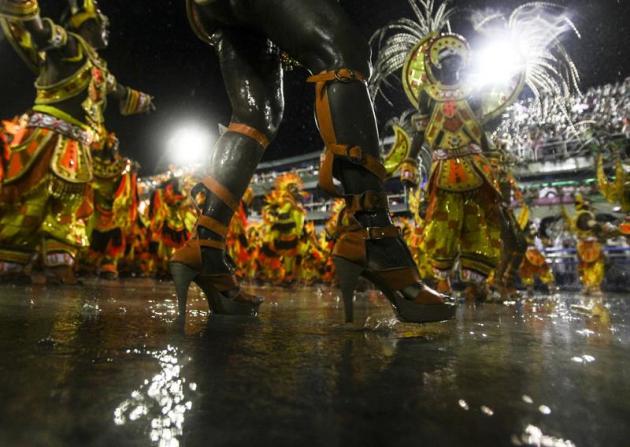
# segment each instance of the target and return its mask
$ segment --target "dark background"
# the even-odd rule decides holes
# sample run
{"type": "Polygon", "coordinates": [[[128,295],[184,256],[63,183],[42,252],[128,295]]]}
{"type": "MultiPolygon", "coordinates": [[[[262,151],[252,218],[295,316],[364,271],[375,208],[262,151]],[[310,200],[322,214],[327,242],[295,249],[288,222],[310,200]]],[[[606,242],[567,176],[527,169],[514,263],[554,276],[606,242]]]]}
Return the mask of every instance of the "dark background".
{"type": "MultiPolygon", "coordinates": [[[[142,163],[144,173],[152,173],[164,164],[165,143],[171,131],[179,124],[190,120],[208,125],[216,135],[217,124],[229,122],[229,108],[217,62],[212,50],[197,39],[189,29],[182,0],[101,0],[101,8],[111,19],[111,47],[101,53],[121,83],[150,93],[156,97],[157,111],[149,116],[119,117],[116,107],[110,107],[108,114],[108,127],[119,135],[123,152],[142,163]]],[[[574,38],[567,45],[581,72],[583,88],[618,80],[630,74],[630,50],[628,46],[630,27],[630,2],[626,0],[577,0],[559,3],[567,5],[582,34],[582,40],[574,38]]],[[[285,96],[286,100],[285,119],[278,137],[268,150],[264,159],[270,160],[321,149],[321,145],[313,120],[313,87],[304,82],[306,73],[299,69],[286,74],[285,96]]],[[[15,54],[7,42],[0,40],[0,117],[8,118],[26,111],[32,103],[34,77],[15,54]]],[[[342,5],[367,37],[389,21],[411,13],[406,0],[341,0],[342,5]]],[[[453,3],[461,9],[460,20],[455,20],[454,30],[466,34],[466,8],[497,8],[508,12],[524,2],[509,0],[458,0],[453,3]]],[[[43,10],[54,17],[62,8],[63,0],[42,2],[43,10]]],[[[379,101],[377,111],[380,122],[399,112],[379,101]]]]}

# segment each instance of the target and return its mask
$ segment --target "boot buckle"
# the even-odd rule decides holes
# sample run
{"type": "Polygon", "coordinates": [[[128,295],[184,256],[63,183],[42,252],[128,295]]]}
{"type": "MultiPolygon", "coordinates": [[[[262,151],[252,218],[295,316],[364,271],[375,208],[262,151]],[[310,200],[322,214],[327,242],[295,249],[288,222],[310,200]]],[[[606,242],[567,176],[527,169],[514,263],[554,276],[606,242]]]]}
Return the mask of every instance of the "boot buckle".
{"type": "Polygon", "coordinates": [[[366,227],[365,229],[366,239],[371,240],[378,240],[386,238],[391,237],[391,232],[387,231],[388,227],[366,227]]]}

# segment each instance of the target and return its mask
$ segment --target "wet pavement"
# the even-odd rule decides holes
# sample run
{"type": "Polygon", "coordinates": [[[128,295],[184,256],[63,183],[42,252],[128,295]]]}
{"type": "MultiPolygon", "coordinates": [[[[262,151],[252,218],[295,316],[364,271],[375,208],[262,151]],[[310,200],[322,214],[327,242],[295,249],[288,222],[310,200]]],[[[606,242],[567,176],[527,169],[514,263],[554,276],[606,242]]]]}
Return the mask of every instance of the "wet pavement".
{"type": "Polygon", "coordinates": [[[375,292],[358,295],[359,322],[351,327],[342,325],[342,308],[335,291],[323,289],[259,289],[267,298],[258,319],[211,317],[198,290],[189,308],[189,320],[183,334],[174,323],[176,309],[172,284],[142,280],[109,283],[93,281],[82,287],[47,288],[0,286],[0,446],[230,446],[234,445],[371,446],[467,445],[630,446],[630,296],[611,295],[602,300],[588,300],[563,293],[553,300],[504,305],[460,306],[456,321],[419,326],[396,323],[388,304],[375,292]]]}

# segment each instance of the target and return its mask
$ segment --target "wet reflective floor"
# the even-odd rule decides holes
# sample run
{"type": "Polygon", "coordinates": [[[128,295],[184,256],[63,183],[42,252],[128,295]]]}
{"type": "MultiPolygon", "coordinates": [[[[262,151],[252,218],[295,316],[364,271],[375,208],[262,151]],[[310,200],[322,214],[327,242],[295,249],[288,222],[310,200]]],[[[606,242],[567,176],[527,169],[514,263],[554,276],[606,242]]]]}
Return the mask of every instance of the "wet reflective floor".
{"type": "Polygon", "coordinates": [[[140,279],[113,283],[92,281],[81,287],[48,288],[0,286],[0,446],[233,446],[237,445],[392,446],[536,445],[551,446],[630,446],[630,297],[617,295],[593,301],[562,293],[554,299],[505,305],[460,306],[456,321],[420,326],[395,323],[389,306],[380,295],[368,291],[357,296],[358,324],[344,327],[342,307],[333,289],[259,289],[267,297],[258,319],[211,317],[200,294],[195,290],[184,333],[176,327],[173,285],[140,279]]]}

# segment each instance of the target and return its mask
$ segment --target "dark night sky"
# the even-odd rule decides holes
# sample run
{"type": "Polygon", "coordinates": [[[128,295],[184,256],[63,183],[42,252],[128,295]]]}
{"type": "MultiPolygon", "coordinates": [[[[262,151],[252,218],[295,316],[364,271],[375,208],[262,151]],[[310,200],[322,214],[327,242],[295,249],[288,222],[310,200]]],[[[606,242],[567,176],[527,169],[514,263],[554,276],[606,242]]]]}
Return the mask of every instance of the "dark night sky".
{"type": "MultiPolygon", "coordinates": [[[[120,118],[115,107],[110,107],[108,127],[119,135],[123,152],[141,162],[145,173],[154,172],[165,150],[165,139],[177,124],[191,119],[209,125],[214,132],[218,123],[228,123],[229,109],[216,59],[211,49],[203,45],[190,31],[185,16],[183,0],[107,0],[100,3],[112,22],[111,47],[102,53],[109,63],[110,68],[123,84],[154,94],[159,111],[147,116],[120,118]]],[[[583,87],[614,81],[630,75],[630,50],[627,44],[630,33],[630,0],[576,0],[562,3],[569,6],[583,35],[581,42],[575,39],[568,47],[582,73],[583,87]]],[[[312,87],[304,82],[305,72],[297,70],[285,76],[286,118],[279,135],[266,154],[266,160],[317,150],[321,147],[314,125],[312,107],[312,87]]],[[[28,110],[33,97],[33,76],[23,65],[6,42],[0,42],[0,117],[10,117],[28,110]]],[[[342,4],[367,37],[376,29],[391,20],[410,13],[406,0],[342,0],[342,4]]],[[[455,5],[461,8],[499,7],[508,11],[523,2],[511,0],[455,0],[455,5]]],[[[381,106],[378,110],[380,119],[388,117],[393,111],[381,106]]]]}

